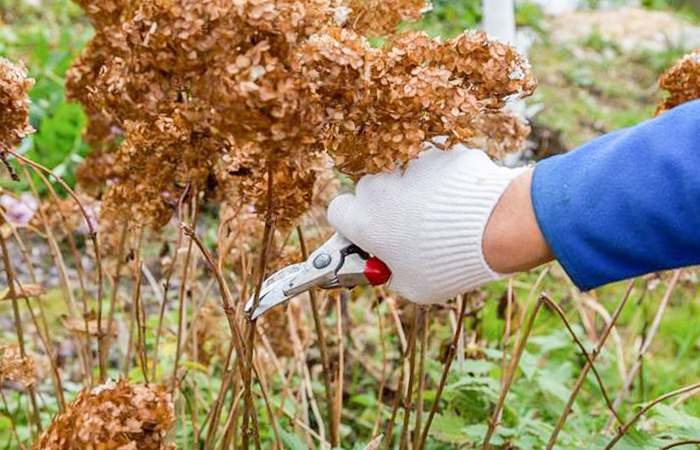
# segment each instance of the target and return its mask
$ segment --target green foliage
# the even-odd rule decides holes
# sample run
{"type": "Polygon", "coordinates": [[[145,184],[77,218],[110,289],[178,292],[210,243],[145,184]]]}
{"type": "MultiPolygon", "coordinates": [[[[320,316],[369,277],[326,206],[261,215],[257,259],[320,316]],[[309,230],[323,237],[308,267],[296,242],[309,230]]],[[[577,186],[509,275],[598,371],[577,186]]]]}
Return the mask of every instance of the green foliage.
{"type": "MultiPolygon", "coordinates": [[[[682,54],[680,49],[625,55],[616,45],[594,32],[583,44],[584,57],[569,48],[553,47],[544,40],[531,52],[534,69],[542,81],[537,100],[547,105],[539,119],[553,128],[563,130],[568,146],[579,144],[606,131],[633,124],[650,117],[657,100],[653,87],[659,74],[682,54]]],[[[80,107],[66,102],[63,77],[70,63],[92,33],[69,0],[55,0],[48,9],[35,8],[20,0],[3,0],[3,9],[14,13],[4,17],[10,23],[0,28],[0,55],[25,61],[37,83],[32,95],[31,122],[39,131],[21,144],[20,151],[55,170],[72,183],[74,170],[88,150],[81,138],[86,119],[80,107]]],[[[492,442],[496,448],[531,450],[544,448],[585,360],[557,316],[542,309],[518,367],[516,379],[506,400],[502,421],[492,442]]],[[[497,300],[505,290],[504,282],[492,284],[484,290],[489,300],[483,310],[465,323],[472,347],[463,365],[455,360],[428,441],[427,449],[479,448],[498,398],[503,374],[501,341],[506,324],[497,315],[497,300]]],[[[700,305],[693,290],[684,288],[676,292],[653,347],[644,363],[644,384],[628,396],[632,403],[623,405],[622,415],[629,418],[640,405],[662,393],[696,381],[700,368],[700,328],[691,318],[700,316],[700,305]]],[[[700,438],[700,401],[691,398],[679,406],[658,405],[614,448],[618,449],[656,449],[676,440],[700,438]]],[[[344,448],[362,450],[370,438],[378,408],[378,379],[358,363],[346,368],[345,393],[342,430],[344,448]]],[[[589,375],[556,448],[563,449],[603,448],[611,437],[600,434],[608,415],[594,376],[589,375]]],[[[197,422],[203,424],[208,413],[201,405],[212,404],[220,389],[224,362],[216,357],[208,364],[186,360],[180,362],[197,387],[185,386],[180,405],[189,415],[196,401],[199,405],[197,422]]],[[[447,37],[480,24],[481,0],[439,0],[420,26],[447,37]]],[[[444,363],[436,359],[452,336],[452,327],[437,313],[430,330],[426,367],[428,380],[424,400],[424,419],[435,398],[444,363]]],[[[15,448],[14,434],[7,432],[13,423],[22,442],[33,441],[26,411],[26,396],[15,390],[4,390],[8,405],[0,404],[0,448],[15,448]]],[[[620,319],[619,328],[624,335],[638,336],[646,329],[663,292],[663,288],[642,293],[638,286],[620,319]]],[[[303,382],[294,375],[289,379],[271,378],[269,394],[274,405],[284,404],[286,414],[278,413],[280,434],[286,447],[292,449],[308,448],[289,416],[301,414],[276,386],[299,386],[303,382]]],[[[573,319],[579,314],[567,281],[554,267],[542,284],[573,319]]],[[[621,386],[616,354],[610,342],[599,358],[598,370],[613,396],[621,386]]],[[[368,363],[380,368],[384,350],[375,322],[362,330],[362,338],[372,345],[358,349],[348,340],[347,348],[361,351],[368,363]]],[[[517,11],[517,22],[543,32],[543,12],[530,2],[520,2],[517,11]]],[[[357,302],[347,302],[347,319],[354,326],[367,323],[367,295],[356,289],[357,302]]],[[[157,379],[165,377],[174,360],[175,342],[169,335],[160,343],[157,379]]],[[[58,317],[66,312],[55,289],[44,296],[50,327],[58,328],[58,317]]],[[[385,323],[384,343],[389,360],[396,361],[400,355],[401,342],[389,323],[385,323]]],[[[625,285],[618,284],[598,290],[597,296],[609,311],[620,297],[625,285]]],[[[516,295],[522,306],[539,272],[517,276],[516,295]]],[[[46,426],[58,409],[55,397],[42,393],[41,418],[46,426]]],[[[185,436],[190,444],[195,433],[188,419],[179,425],[177,440],[185,436]]],[[[319,378],[312,379],[311,388],[317,400],[323,399],[324,388],[319,378]]],[[[574,330],[587,348],[592,348],[583,327],[575,323],[574,330]]],[[[627,367],[634,357],[634,342],[624,342],[627,367]]],[[[79,382],[66,380],[64,389],[74,396],[80,388],[79,382]]],[[[324,318],[327,329],[334,329],[338,319],[333,311],[324,318]]],[[[176,314],[171,310],[165,320],[168,329],[175,329],[176,314]]],[[[141,370],[133,368],[128,374],[133,381],[143,381],[141,370]]],[[[148,314],[147,329],[158,327],[156,314],[148,314]]],[[[375,307],[378,314],[389,318],[386,302],[375,307]]],[[[383,419],[390,417],[391,402],[384,398],[383,419]]],[[[272,431],[267,426],[260,430],[266,443],[272,439],[272,431]]],[[[0,330],[0,338],[8,342],[14,338],[10,330],[0,330]]],[[[667,7],[666,2],[648,0],[648,7],[667,7]]],[[[209,226],[208,245],[216,240],[215,228],[209,226]]],[[[259,417],[267,417],[264,404],[257,400],[259,417]]],[[[7,304],[0,304],[0,317],[8,315],[7,304]]],[[[387,367],[387,379],[400,368],[387,367]]],[[[395,426],[395,447],[402,427],[395,426]]],[[[151,338],[145,343],[150,353],[154,344],[151,338]]],[[[599,330],[603,325],[598,317],[594,326],[599,330]]],[[[227,394],[225,405],[234,402],[227,394]]]]}
{"type": "Polygon", "coordinates": [[[545,14],[541,8],[529,0],[516,3],[516,15],[515,17],[517,26],[527,26],[532,28],[540,33],[544,32],[543,24],[545,19],[545,14]]]}
{"type": "Polygon", "coordinates": [[[66,103],[64,84],[65,73],[80,50],[91,37],[92,31],[80,14],[79,8],[68,0],[58,0],[52,3],[50,8],[33,7],[27,2],[15,0],[3,0],[3,9],[13,11],[6,19],[10,22],[0,28],[0,55],[14,61],[21,61],[28,67],[29,75],[37,81],[30,93],[32,103],[30,111],[30,123],[38,132],[25,139],[19,150],[50,168],[58,171],[69,184],[74,184],[74,169],[89,149],[82,141],[82,135],[85,125],[85,116],[81,107],[66,103]]]}
{"type": "Polygon", "coordinates": [[[453,36],[462,32],[466,29],[475,28],[481,23],[482,17],[482,13],[481,0],[463,0],[459,1],[445,0],[435,0],[433,3],[433,10],[426,14],[422,21],[418,25],[419,28],[429,30],[431,34],[447,37],[453,36]]]}

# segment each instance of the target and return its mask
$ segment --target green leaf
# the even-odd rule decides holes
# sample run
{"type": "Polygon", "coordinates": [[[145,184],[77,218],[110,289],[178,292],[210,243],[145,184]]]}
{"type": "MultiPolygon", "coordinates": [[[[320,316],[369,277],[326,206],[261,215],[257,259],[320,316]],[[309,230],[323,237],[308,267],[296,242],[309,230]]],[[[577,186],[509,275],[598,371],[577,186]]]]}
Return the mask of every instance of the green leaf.
{"type": "Polygon", "coordinates": [[[281,439],[287,448],[294,450],[305,450],[308,448],[306,444],[303,443],[299,437],[292,433],[287,432],[283,429],[279,429],[281,439]]]}
{"type": "Polygon", "coordinates": [[[672,427],[680,427],[694,429],[700,433],[700,418],[692,416],[672,407],[662,404],[658,404],[651,410],[657,424],[672,427]]]}
{"type": "Polygon", "coordinates": [[[521,369],[527,380],[532,381],[538,369],[537,362],[537,358],[533,355],[525,350],[524,350],[521,356],[519,364],[519,368],[521,369]]]}
{"type": "Polygon", "coordinates": [[[692,416],[672,407],[662,404],[657,404],[651,411],[654,417],[654,420],[657,425],[667,428],[667,434],[676,439],[700,439],[700,418],[692,416]]]}
{"type": "MultiPolygon", "coordinates": [[[[548,353],[552,351],[567,348],[573,345],[572,339],[566,330],[561,330],[548,335],[531,337],[528,341],[529,344],[533,344],[539,346],[540,352],[543,353],[548,353]]],[[[582,328],[577,324],[573,324],[572,327],[577,336],[582,336],[582,328]]]]}
{"type": "Polygon", "coordinates": [[[479,375],[488,375],[490,371],[498,367],[495,363],[485,360],[479,360],[467,359],[465,362],[465,371],[472,374],[479,375]]]}
{"type": "Polygon", "coordinates": [[[663,441],[649,434],[648,432],[635,429],[631,429],[615,446],[615,450],[655,450],[664,445],[663,441]]]}
{"type": "MultiPolygon", "coordinates": [[[[463,418],[456,415],[448,414],[437,414],[434,418],[430,431],[431,437],[442,442],[453,444],[462,444],[472,442],[477,442],[475,439],[475,430],[467,428],[470,426],[465,422],[463,418]]],[[[483,433],[480,438],[483,438],[483,433]]]]}
{"type": "Polygon", "coordinates": [[[546,368],[539,371],[536,380],[541,390],[545,393],[550,394],[564,403],[568,401],[570,394],[570,389],[562,381],[571,379],[570,363],[568,363],[561,364],[555,369],[546,368]]]}
{"type": "Polygon", "coordinates": [[[183,368],[184,367],[186,367],[194,369],[199,371],[203,373],[208,373],[208,368],[204,365],[198,362],[194,361],[182,361],[183,368]]]}

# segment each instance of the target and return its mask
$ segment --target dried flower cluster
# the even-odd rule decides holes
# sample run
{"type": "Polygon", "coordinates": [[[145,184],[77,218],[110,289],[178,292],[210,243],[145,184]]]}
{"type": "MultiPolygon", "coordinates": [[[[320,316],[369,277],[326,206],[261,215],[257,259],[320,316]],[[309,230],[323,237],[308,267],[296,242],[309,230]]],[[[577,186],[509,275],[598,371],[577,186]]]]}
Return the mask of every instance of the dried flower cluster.
{"type": "Polygon", "coordinates": [[[660,87],[666,90],[669,94],[664,101],[660,103],[656,113],[657,115],[686,102],[700,98],[700,51],[694,51],[684,57],[667,71],[660,79],[660,87]]]}
{"type": "Polygon", "coordinates": [[[336,8],[334,17],[337,24],[342,25],[350,21],[349,25],[354,31],[367,36],[382,36],[392,33],[402,22],[413,22],[419,20],[424,13],[432,9],[432,5],[425,0],[388,1],[384,0],[348,0],[341,6],[336,8]]]}
{"type": "Polygon", "coordinates": [[[522,118],[515,114],[503,111],[499,111],[494,113],[481,114],[475,121],[476,136],[466,141],[467,144],[474,147],[484,148],[491,157],[495,158],[502,158],[504,154],[514,152],[523,149],[527,139],[531,132],[531,128],[522,118]]]}
{"type": "Polygon", "coordinates": [[[4,381],[10,381],[17,382],[26,387],[33,385],[36,378],[36,373],[34,360],[28,356],[22,356],[20,349],[17,345],[12,344],[10,345],[0,345],[0,389],[4,381]]]}
{"type": "Polygon", "coordinates": [[[152,385],[130,385],[122,380],[117,383],[109,382],[93,389],[84,391],[72,403],[68,404],[66,412],[56,416],[50,426],[40,437],[34,450],[82,450],[89,449],[112,450],[159,450],[172,448],[165,443],[166,434],[172,425],[174,417],[174,408],[169,394],[165,388],[152,385]]]}
{"type": "Polygon", "coordinates": [[[218,357],[223,360],[226,356],[226,349],[230,339],[227,329],[225,325],[226,321],[225,315],[220,306],[213,302],[206,301],[201,307],[197,314],[196,320],[193,320],[192,327],[192,331],[195,335],[194,339],[186,340],[185,347],[185,353],[189,355],[191,359],[208,365],[214,357],[218,357]]]}
{"type": "Polygon", "coordinates": [[[446,134],[449,142],[464,141],[479,134],[479,116],[500,111],[508,97],[530,95],[535,85],[527,63],[510,47],[489,39],[484,33],[467,32],[443,44],[417,32],[389,36],[386,45],[375,49],[362,34],[391,33],[401,21],[417,19],[426,7],[424,0],[251,0],[173,0],[79,0],[96,29],[95,38],[69,72],[67,84],[71,98],[81,101],[89,115],[89,140],[97,145],[97,154],[87,160],[89,167],[81,171],[91,184],[107,183],[104,209],[156,226],[166,222],[186,188],[221,199],[240,199],[260,212],[266,209],[268,177],[272,175],[273,211],[282,224],[289,223],[308,208],[318,173],[333,165],[352,176],[389,170],[414,158],[428,138],[446,134]],[[117,147],[114,138],[122,135],[126,137],[117,147]]]}
{"type": "Polygon", "coordinates": [[[0,57],[0,150],[4,150],[33,131],[29,123],[29,104],[28,91],[33,85],[33,80],[28,78],[26,69],[21,65],[16,65],[4,58],[0,57]]]}

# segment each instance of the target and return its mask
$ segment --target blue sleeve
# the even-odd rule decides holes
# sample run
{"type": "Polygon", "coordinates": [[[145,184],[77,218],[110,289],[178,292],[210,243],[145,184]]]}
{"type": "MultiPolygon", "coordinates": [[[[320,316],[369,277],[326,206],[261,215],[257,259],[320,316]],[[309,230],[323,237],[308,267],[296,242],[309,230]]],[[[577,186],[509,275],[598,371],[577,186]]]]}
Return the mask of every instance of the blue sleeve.
{"type": "Polygon", "coordinates": [[[552,157],[539,163],[534,172],[532,186],[533,204],[538,223],[552,251],[576,285],[584,291],[615,281],[662,270],[700,264],[700,99],[683,105],[639,125],[600,137],[568,153],[552,157]]]}

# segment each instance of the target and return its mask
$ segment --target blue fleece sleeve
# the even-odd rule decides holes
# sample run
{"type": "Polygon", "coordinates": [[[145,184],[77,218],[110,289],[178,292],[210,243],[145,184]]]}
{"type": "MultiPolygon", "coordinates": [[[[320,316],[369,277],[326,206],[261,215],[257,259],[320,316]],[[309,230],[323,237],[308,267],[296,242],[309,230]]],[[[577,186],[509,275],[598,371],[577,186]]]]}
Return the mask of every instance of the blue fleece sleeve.
{"type": "Polygon", "coordinates": [[[533,203],[538,223],[553,253],[577,286],[584,291],[615,281],[662,270],[700,264],[700,100],[687,103],[639,125],[600,137],[568,153],[552,157],[539,163],[534,172],[532,186],[533,203]]]}

